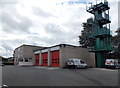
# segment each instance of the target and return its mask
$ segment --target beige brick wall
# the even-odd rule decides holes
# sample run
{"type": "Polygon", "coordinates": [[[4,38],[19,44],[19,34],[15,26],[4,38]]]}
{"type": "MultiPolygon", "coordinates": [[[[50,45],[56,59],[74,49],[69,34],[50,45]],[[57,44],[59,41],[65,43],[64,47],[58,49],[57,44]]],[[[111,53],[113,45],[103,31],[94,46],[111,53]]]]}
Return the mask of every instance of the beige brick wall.
{"type": "MultiPolygon", "coordinates": [[[[59,48],[60,52],[60,67],[65,67],[66,65],[67,60],[70,58],[79,58],[86,62],[89,68],[90,67],[95,67],[95,54],[88,51],[88,49],[79,47],[67,46],[63,47],[65,46],[62,46],[59,48]]],[[[49,61],[48,66],[51,66],[51,57],[50,53],[51,55],[50,50],[47,51],[49,52],[48,55],[49,56],[48,60],[49,58],[48,63],[49,61]]],[[[33,59],[34,65],[35,63],[35,54],[32,56],[34,56],[33,59]]]]}
{"type": "MultiPolygon", "coordinates": [[[[34,65],[35,60],[34,62],[35,59],[33,50],[40,49],[43,47],[34,46],[28,45],[23,45],[19,47],[14,50],[14,58],[17,59],[22,58],[27,59],[31,58],[30,62],[31,61],[32,61],[34,65]]],[[[15,61],[16,63],[16,60],[15,61]]]]}
{"type": "Polygon", "coordinates": [[[89,49],[78,47],[61,47],[60,50],[60,58],[61,62],[60,60],[61,66],[61,67],[65,67],[66,63],[69,58],[79,58],[83,60],[87,63],[89,67],[95,67],[95,54],[93,53],[91,53],[87,50],[89,49]]]}

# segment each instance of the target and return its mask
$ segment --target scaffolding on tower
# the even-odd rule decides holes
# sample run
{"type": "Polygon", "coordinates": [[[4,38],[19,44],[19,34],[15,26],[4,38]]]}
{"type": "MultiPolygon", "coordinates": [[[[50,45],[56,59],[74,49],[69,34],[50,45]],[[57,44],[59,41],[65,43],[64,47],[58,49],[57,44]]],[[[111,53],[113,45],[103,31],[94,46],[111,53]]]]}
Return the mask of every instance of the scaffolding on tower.
{"type": "Polygon", "coordinates": [[[101,1],[98,5],[96,2],[96,5],[92,5],[91,3],[91,6],[86,8],[86,11],[94,15],[94,20],[93,25],[95,25],[95,29],[89,34],[89,38],[91,38],[95,39],[95,45],[92,47],[90,47],[90,52],[95,52],[96,56],[96,67],[101,68],[105,66],[104,64],[105,64],[106,53],[110,52],[112,50],[111,39],[112,35],[110,33],[110,23],[111,23],[109,15],[109,10],[110,8],[108,4],[108,1],[104,0],[104,3],[102,2],[101,1]]]}

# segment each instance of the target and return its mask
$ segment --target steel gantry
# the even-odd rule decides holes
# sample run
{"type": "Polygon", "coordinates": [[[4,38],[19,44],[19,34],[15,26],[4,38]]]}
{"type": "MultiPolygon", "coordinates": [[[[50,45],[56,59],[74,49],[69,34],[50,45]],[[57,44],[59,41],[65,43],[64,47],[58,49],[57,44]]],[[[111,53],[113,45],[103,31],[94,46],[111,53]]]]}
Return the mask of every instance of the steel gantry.
{"type": "Polygon", "coordinates": [[[108,4],[108,1],[103,1],[105,2],[102,2],[98,4],[96,2],[96,5],[95,5],[90,4],[92,5],[88,8],[87,6],[86,11],[94,15],[94,20],[93,24],[95,27],[95,29],[90,33],[89,38],[94,38],[95,40],[95,45],[92,47],[91,47],[90,51],[93,52],[95,52],[96,56],[96,67],[100,68],[103,67],[104,67],[105,61],[105,57],[106,53],[112,50],[111,39],[112,35],[110,33],[110,23],[111,23],[109,15],[109,10],[110,8],[108,4]]]}

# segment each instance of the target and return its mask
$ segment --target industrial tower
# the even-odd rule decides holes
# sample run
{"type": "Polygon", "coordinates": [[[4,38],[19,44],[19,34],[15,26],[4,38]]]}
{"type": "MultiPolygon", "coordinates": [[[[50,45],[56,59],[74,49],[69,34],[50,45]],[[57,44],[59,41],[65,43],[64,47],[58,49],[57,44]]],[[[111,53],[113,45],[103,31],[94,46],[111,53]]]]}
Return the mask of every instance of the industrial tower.
{"type": "Polygon", "coordinates": [[[95,52],[96,56],[96,67],[100,68],[104,67],[105,61],[105,57],[106,53],[107,53],[112,50],[111,39],[112,35],[110,33],[110,23],[111,23],[109,15],[109,11],[110,7],[108,6],[108,2],[106,1],[103,2],[105,3],[102,2],[98,4],[96,2],[96,5],[92,5],[91,3],[91,7],[87,8],[86,7],[86,11],[94,15],[94,21],[93,23],[89,23],[95,26],[95,29],[90,33],[89,38],[91,38],[95,39],[95,45],[92,47],[91,47],[90,51],[93,52],[95,52]]]}

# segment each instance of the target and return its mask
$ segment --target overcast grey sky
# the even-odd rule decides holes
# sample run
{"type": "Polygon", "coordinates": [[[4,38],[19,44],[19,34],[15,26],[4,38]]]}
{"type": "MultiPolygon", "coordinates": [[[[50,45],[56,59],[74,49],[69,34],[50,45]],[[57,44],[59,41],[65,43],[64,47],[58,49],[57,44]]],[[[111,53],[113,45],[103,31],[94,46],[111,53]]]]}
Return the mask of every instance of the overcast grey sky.
{"type": "MultiPolygon", "coordinates": [[[[51,46],[57,44],[63,43],[75,45],[79,45],[78,41],[79,41],[78,37],[82,28],[81,24],[87,20],[88,17],[89,19],[92,15],[87,12],[86,11],[86,5],[85,3],[75,4],[74,5],[64,4],[65,5],[59,4],[63,2],[76,1],[74,0],[0,0],[0,56],[6,56],[7,53],[7,57],[12,55],[15,48],[23,44],[35,45],[40,46],[51,46]]],[[[111,21],[112,21],[111,26],[112,33],[114,34],[114,32],[118,27],[118,1],[120,0],[108,0],[108,3],[109,1],[111,7],[110,11],[111,21]]],[[[88,3],[91,2],[95,3],[96,0],[79,0],[80,2],[84,2],[88,3]]],[[[98,0],[98,2],[99,2],[104,0],[98,0]]]]}

